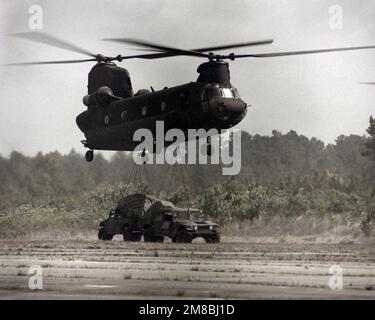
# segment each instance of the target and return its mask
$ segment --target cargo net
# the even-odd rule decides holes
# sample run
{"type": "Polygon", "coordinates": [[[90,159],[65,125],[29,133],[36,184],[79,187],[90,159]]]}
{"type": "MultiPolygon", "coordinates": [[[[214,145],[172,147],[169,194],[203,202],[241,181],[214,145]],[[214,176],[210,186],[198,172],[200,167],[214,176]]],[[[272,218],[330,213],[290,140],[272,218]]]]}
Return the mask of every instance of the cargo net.
{"type": "Polygon", "coordinates": [[[145,212],[151,207],[151,205],[158,201],[158,199],[151,195],[142,194],[138,193],[140,194],[135,194],[127,196],[121,199],[118,203],[118,209],[121,216],[128,218],[137,218],[143,217],[145,212]]]}

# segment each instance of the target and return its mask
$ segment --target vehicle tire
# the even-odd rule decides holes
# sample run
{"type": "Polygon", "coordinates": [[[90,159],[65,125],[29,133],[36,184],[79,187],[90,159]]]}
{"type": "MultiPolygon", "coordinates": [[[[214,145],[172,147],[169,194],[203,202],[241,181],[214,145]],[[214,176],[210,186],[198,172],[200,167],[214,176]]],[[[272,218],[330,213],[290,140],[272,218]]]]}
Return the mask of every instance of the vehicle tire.
{"type": "Polygon", "coordinates": [[[113,239],[113,235],[111,235],[107,234],[104,230],[100,229],[102,230],[99,230],[98,235],[98,239],[101,240],[105,241],[109,241],[113,239]]]}
{"type": "Polygon", "coordinates": [[[128,227],[125,227],[123,231],[123,240],[126,241],[131,241],[131,235],[130,231],[128,227]]]}
{"type": "Polygon", "coordinates": [[[150,229],[145,229],[144,232],[144,236],[143,234],[144,240],[144,242],[154,242],[153,236],[152,234],[152,230],[150,229]]]}
{"type": "Polygon", "coordinates": [[[134,242],[138,242],[141,241],[142,235],[141,233],[137,233],[135,234],[131,234],[130,239],[130,241],[134,242]]]}
{"type": "Polygon", "coordinates": [[[113,235],[107,234],[106,235],[104,240],[108,241],[112,241],[113,237],[113,235]]]}
{"type": "Polygon", "coordinates": [[[205,238],[207,244],[208,243],[219,243],[220,241],[220,234],[214,234],[216,235],[212,235],[205,238]]]}
{"type": "Polygon", "coordinates": [[[221,237],[220,239],[220,234],[216,234],[216,236],[214,238],[214,243],[220,243],[221,237]]]}
{"type": "Polygon", "coordinates": [[[100,240],[104,240],[104,236],[105,234],[103,230],[102,229],[98,231],[98,239],[100,240]]]}
{"type": "Polygon", "coordinates": [[[176,242],[179,243],[191,243],[193,239],[192,238],[185,230],[178,230],[176,236],[176,242]]]}
{"type": "Polygon", "coordinates": [[[159,236],[157,237],[153,237],[153,242],[157,242],[162,243],[164,242],[164,236],[159,236]]]}

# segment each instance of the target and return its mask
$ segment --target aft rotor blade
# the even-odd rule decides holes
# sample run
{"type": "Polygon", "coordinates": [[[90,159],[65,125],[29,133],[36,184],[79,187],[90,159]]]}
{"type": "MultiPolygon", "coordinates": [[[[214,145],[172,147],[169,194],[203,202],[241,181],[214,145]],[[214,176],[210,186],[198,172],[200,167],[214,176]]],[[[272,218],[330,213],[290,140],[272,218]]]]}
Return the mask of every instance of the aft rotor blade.
{"type": "MultiPolygon", "coordinates": [[[[111,41],[116,42],[136,45],[141,46],[147,48],[156,49],[165,52],[160,55],[168,54],[177,55],[195,56],[208,58],[210,56],[209,55],[201,52],[190,50],[186,50],[167,46],[149,42],[135,39],[127,38],[113,38],[111,39],[102,39],[105,41],[111,41]]],[[[151,58],[151,56],[149,55],[145,55],[144,58],[151,58]]]]}
{"type": "Polygon", "coordinates": [[[83,60],[71,60],[53,61],[48,61],[30,62],[22,62],[16,63],[4,64],[4,66],[22,66],[39,65],[58,64],[65,64],[80,63],[84,62],[97,61],[96,59],[85,59],[83,60]]]}
{"type": "Polygon", "coordinates": [[[93,57],[97,56],[93,53],[85,49],[79,47],[66,41],[45,33],[37,32],[25,32],[23,33],[13,33],[8,35],[12,36],[17,37],[35,42],[36,42],[63,49],[74,52],[79,53],[93,57]]]}
{"type": "Polygon", "coordinates": [[[355,47],[337,48],[327,49],[309,50],[303,51],[281,52],[274,53],[252,54],[246,54],[234,55],[235,58],[244,58],[248,57],[261,58],[278,57],[285,56],[302,55],[309,54],[326,53],[329,52],[350,51],[357,50],[370,49],[374,49],[375,45],[373,46],[363,46],[355,47]]]}
{"type": "Polygon", "coordinates": [[[272,39],[268,39],[266,40],[261,40],[257,41],[247,42],[232,44],[218,46],[202,48],[194,49],[191,50],[193,51],[202,52],[209,51],[213,51],[229,49],[236,48],[244,47],[253,46],[263,45],[272,44],[274,40],[272,39]]]}
{"type": "Polygon", "coordinates": [[[359,82],[359,84],[368,85],[375,85],[375,82],[359,82]]]}

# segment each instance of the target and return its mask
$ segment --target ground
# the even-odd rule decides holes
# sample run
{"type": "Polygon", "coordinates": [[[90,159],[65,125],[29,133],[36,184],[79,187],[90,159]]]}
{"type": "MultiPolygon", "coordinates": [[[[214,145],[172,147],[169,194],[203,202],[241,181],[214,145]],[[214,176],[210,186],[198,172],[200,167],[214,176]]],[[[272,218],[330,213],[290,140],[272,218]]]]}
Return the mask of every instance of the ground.
{"type": "Polygon", "coordinates": [[[338,244],[248,243],[234,243],[206,244],[201,242],[190,244],[158,243],[124,243],[119,238],[109,242],[96,240],[42,241],[0,240],[0,299],[188,299],[192,298],[201,299],[296,299],[375,299],[375,246],[370,244],[342,243],[338,244]],[[28,285],[29,281],[29,266],[40,265],[43,271],[43,290],[30,290],[28,285]],[[332,265],[341,266],[343,273],[343,289],[333,290],[328,286],[331,276],[329,270],[332,265]]]}

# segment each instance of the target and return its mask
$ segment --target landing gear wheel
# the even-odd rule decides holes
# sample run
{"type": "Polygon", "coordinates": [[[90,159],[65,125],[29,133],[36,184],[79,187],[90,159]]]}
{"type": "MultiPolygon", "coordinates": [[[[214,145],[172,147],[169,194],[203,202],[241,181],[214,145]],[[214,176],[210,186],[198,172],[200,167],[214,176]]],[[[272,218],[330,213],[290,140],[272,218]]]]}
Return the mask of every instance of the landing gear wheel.
{"type": "Polygon", "coordinates": [[[146,151],[145,147],[139,155],[141,164],[143,165],[148,163],[149,156],[147,151],[146,153],[146,151]]]}
{"type": "Polygon", "coordinates": [[[85,158],[87,162],[89,162],[93,161],[94,157],[94,153],[93,150],[88,150],[85,155],[85,158]]]}

